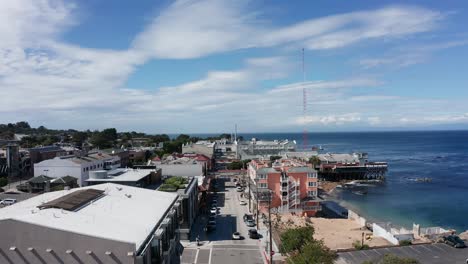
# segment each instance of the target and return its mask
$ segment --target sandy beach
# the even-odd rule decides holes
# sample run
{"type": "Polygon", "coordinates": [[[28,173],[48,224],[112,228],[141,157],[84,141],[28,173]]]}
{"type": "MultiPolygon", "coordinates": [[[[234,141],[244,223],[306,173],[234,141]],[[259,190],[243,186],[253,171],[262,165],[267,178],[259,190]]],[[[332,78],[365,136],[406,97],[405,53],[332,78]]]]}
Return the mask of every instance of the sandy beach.
{"type": "Polygon", "coordinates": [[[372,232],[366,229],[362,229],[356,222],[346,219],[339,219],[317,218],[312,217],[307,220],[305,217],[294,215],[281,215],[281,229],[305,226],[307,222],[311,223],[315,230],[314,238],[318,240],[323,240],[326,246],[333,250],[340,249],[347,249],[354,248],[353,244],[356,240],[361,241],[363,231],[365,235],[365,243],[371,247],[390,245],[389,242],[382,238],[372,237],[372,232]]]}

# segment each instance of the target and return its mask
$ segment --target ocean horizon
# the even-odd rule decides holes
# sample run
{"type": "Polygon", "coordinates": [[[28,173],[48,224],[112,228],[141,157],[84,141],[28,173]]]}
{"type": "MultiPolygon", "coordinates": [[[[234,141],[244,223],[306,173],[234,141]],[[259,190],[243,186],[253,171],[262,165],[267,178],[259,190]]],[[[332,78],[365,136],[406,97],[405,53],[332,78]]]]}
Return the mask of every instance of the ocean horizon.
{"type": "MultiPolygon", "coordinates": [[[[312,146],[323,146],[323,153],[339,153],[364,152],[368,153],[370,161],[381,161],[388,162],[389,168],[385,183],[380,186],[369,188],[367,195],[357,195],[350,192],[337,192],[336,199],[346,206],[374,221],[391,222],[396,225],[411,228],[413,222],[425,227],[430,226],[441,226],[445,228],[452,228],[460,232],[468,230],[468,222],[465,218],[468,214],[468,205],[465,201],[468,193],[468,131],[462,130],[452,130],[450,131],[409,131],[367,132],[322,132],[308,133],[308,148],[312,146]],[[432,182],[414,182],[411,178],[431,178],[432,182]]],[[[296,140],[299,150],[302,146],[303,133],[238,133],[247,140],[253,138],[268,140],[279,139],[296,140]]],[[[210,134],[190,134],[194,136],[205,136],[210,134]]]]}

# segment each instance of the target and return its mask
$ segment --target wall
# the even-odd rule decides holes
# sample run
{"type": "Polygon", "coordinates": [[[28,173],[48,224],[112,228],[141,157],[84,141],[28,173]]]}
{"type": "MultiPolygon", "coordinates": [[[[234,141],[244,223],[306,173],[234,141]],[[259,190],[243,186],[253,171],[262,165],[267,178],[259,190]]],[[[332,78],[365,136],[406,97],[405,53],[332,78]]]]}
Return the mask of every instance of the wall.
{"type": "Polygon", "coordinates": [[[357,223],[362,227],[366,226],[367,221],[366,219],[355,212],[351,210],[348,210],[348,219],[351,220],[352,220],[357,223]]]}
{"type": "Polygon", "coordinates": [[[0,240],[0,263],[10,264],[23,263],[33,264],[56,263],[118,263],[127,264],[134,263],[134,258],[127,256],[127,252],[135,252],[135,244],[133,244],[115,241],[67,232],[9,219],[0,221],[0,230],[2,237],[0,240]],[[88,249],[94,253],[90,255],[85,253],[88,249]],[[16,251],[9,250],[12,246],[17,247],[16,251]],[[73,250],[72,254],[65,253],[69,249],[73,250]],[[104,253],[107,251],[113,252],[109,256],[104,253]],[[49,248],[54,250],[50,253],[45,250],[49,248]],[[32,252],[27,249],[31,247],[35,249],[32,252]]]}
{"type": "Polygon", "coordinates": [[[78,179],[78,184],[83,187],[82,176],[83,174],[81,166],[77,164],[73,166],[70,166],[66,163],[58,164],[60,163],[50,162],[54,160],[47,160],[40,163],[34,164],[34,175],[37,176],[44,175],[55,178],[58,178],[69,175],[78,179]]]}
{"type": "Polygon", "coordinates": [[[391,243],[395,245],[399,245],[399,241],[389,232],[379,225],[375,223],[373,223],[373,236],[377,237],[381,237],[385,239],[391,243]]]}
{"type": "Polygon", "coordinates": [[[199,163],[195,164],[157,164],[157,167],[161,169],[163,171],[161,172],[163,176],[198,176],[203,175],[203,165],[202,163],[199,163]]]}

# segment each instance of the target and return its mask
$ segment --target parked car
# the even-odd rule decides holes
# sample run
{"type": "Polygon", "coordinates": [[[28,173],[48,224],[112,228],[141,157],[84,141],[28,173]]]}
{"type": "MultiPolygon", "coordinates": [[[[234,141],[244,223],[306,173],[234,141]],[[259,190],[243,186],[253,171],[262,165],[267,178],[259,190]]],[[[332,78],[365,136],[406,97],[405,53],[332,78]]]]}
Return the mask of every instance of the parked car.
{"type": "Polygon", "coordinates": [[[248,214],[244,214],[243,218],[244,222],[245,222],[249,220],[253,220],[253,215],[248,214]]]}
{"type": "Polygon", "coordinates": [[[247,205],[247,202],[246,202],[242,200],[242,202],[241,200],[239,204],[242,205],[247,205]]]}
{"type": "Polygon", "coordinates": [[[2,200],[1,199],[0,204],[5,205],[11,205],[17,202],[17,200],[12,198],[7,198],[2,200]]]}
{"type": "Polygon", "coordinates": [[[214,215],[210,216],[209,216],[208,220],[211,221],[216,221],[216,216],[214,215]]]}
{"type": "Polygon", "coordinates": [[[242,192],[243,190],[243,188],[241,187],[237,187],[236,190],[238,192],[242,192]]]}
{"type": "Polygon", "coordinates": [[[240,240],[242,238],[239,232],[234,232],[232,235],[232,240],[240,240]]]}
{"type": "Polygon", "coordinates": [[[214,207],[210,209],[210,213],[213,214],[217,214],[218,211],[216,207],[214,207]]]}
{"type": "Polygon", "coordinates": [[[210,217],[216,217],[217,215],[217,213],[210,212],[210,217]]]}
{"type": "Polygon", "coordinates": [[[248,234],[249,234],[249,238],[254,239],[259,239],[260,237],[260,236],[256,229],[249,229],[248,234]]]}
{"type": "Polygon", "coordinates": [[[214,225],[215,226],[216,225],[216,221],[214,220],[210,220],[212,221],[208,221],[208,225],[214,225]]]}
{"type": "Polygon", "coordinates": [[[465,248],[466,246],[463,240],[459,237],[455,235],[451,235],[447,236],[444,236],[443,239],[444,243],[456,248],[465,248]]]}
{"type": "Polygon", "coordinates": [[[246,223],[247,226],[250,227],[254,227],[255,226],[255,222],[252,220],[247,220],[246,223]]]}

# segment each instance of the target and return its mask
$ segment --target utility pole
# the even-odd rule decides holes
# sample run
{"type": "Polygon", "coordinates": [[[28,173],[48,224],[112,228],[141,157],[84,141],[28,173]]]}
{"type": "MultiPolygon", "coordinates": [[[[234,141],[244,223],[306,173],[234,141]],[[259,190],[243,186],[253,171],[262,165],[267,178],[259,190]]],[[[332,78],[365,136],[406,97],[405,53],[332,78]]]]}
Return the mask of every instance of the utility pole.
{"type": "Polygon", "coordinates": [[[270,252],[270,264],[273,264],[273,256],[272,239],[272,231],[271,214],[271,206],[272,196],[272,192],[270,189],[268,193],[269,199],[268,198],[269,204],[268,208],[269,214],[269,228],[270,252]]]}
{"type": "Polygon", "coordinates": [[[259,204],[258,187],[258,178],[255,178],[256,186],[256,223],[258,229],[259,223],[259,204]]]}

